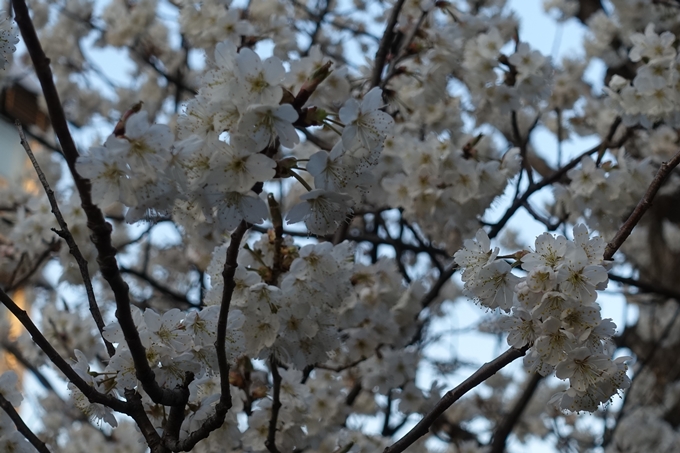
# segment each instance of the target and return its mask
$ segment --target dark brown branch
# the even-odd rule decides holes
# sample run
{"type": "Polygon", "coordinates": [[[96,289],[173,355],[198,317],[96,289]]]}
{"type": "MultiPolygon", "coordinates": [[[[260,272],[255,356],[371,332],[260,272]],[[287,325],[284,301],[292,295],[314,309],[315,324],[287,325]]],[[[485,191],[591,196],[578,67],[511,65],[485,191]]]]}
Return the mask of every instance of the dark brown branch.
{"type": "Polygon", "coordinates": [[[537,221],[541,223],[545,226],[548,231],[555,231],[563,223],[561,219],[553,223],[550,219],[545,217],[540,214],[532,207],[528,201],[522,204],[522,205],[527,212],[537,221]]]}
{"type": "Polygon", "coordinates": [[[21,277],[15,280],[17,274],[23,260],[23,255],[15,270],[15,273],[11,276],[9,285],[4,290],[9,293],[20,287],[35,274],[35,273],[50,256],[54,252],[60,248],[56,239],[50,243],[47,247],[34,262],[30,269],[24,273],[21,277]]]}
{"type": "Polygon", "coordinates": [[[284,233],[282,215],[279,203],[278,203],[272,193],[267,196],[270,210],[270,214],[272,221],[274,233],[274,255],[271,275],[269,277],[267,283],[271,285],[275,285],[279,277],[283,271],[283,235],[284,233]]]}
{"type": "Polygon", "coordinates": [[[517,113],[514,109],[511,113],[511,121],[513,133],[513,136],[516,146],[519,146],[522,165],[527,174],[530,186],[534,184],[533,171],[531,166],[527,158],[527,147],[531,134],[531,133],[538,123],[540,116],[538,114],[527,132],[526,136],[522,137],[519,127],[517,113]]]}
{"type": "Polygon", "coordinates": [[[391,435],[390,424],[392,401],[393,403],[392,394],[392,389],[389,389],[387,393],[387,399],[385,408],[384,412],[384,416],[383,425],[381,433],[382,436],[387,437],[391,435]]]}
{"type": "Polygon", "coordinates": [[[149,447],[150,453],[169,453],[169,449],[164,444],[161,437],[156,430],[145,411],[141,396],[138,392],[132,389],[125,389],[124,394],[131,406],[131,410],[129,414],[136,422],[149,447]]]}
{"type": "MultiPolygon", "coordinates": [[[[386,245],[399,248],[405,251],[411,251],[415,253],[426,253],[430,255],[445,257],[449,258],[451,255],[445,250],[422,243],[419,245],[410,244],[396,239],[382,237],[376,234],[366,233],[356,233],[351,232],[342,238],[358,242],[367,242],[376,245],[386,245]]],[[[283,235],[308,238],[310,233],[303,231],[296,231],[284,230],[283,235]]],[[[255,225],[251,227],[255,232],[268,233],[266,228],[255,225]]],[[[319,238],[329,241],[333,241],[334,235],[327,235],[319,238]]]]}
{"type": "Polygon", "coordinates": [[[90,313],[99,331],[100,335],[110,357],[114,357],[116,350],[112,343],[105,339],[103,333],[105,324],[97,303],[93,288],[91,279],[88,268],[88,262],[82,254],[59,208],[54,192],[51,188],[31,149],[29,144],[24,134],[23,128],[20,122],[16,120],[15,124],[20,137],[21,143],[33,166],[44,189],[50,204],[52,212],[58,223],[60,230],[53,230],[67,243],[70,252],[77,264],[84,284],[87,296],[90,313]]]}
{"type": "Polygon", "coordinates": [[[680,292],[677,291],[670,288],[663,287],[659,285],[646,282],[627,277],[624,277],[609,273],[609,279],[616,282],[636,287],[643,293],[649,293],[656,294],[675,299],[680,303],[680,292]]]}
{"type": "MultiPolygon", "coordinates": [[[[358,28],[354,28],[348,25],[337,22],[327,18],[321,14],[316,13],[303,4],[296,0],[292,0],[292,4],[296,7],[301,9],[313,19],[316,24],[325,23],[337,29],[347,31],[356,35],[365,36],[376,41],[381,40],[378,37],[364,30],[358,28]]],[[[310,35],[312,43],[306,52],[302,55],[306,57],[314,42],[314,34],[310,35]]],[[[330,4],[332,5],[330,1],[326,5],[330,4]]]]}
{"type": "Polygon", "coordinates": [[[114,293],[116,304],[116,315],[133,359],[138,378],[146,392],[154,402],[170,406],[178,403],[182,397],[180,393],[172,390],[161,388],[155,380],[155,375],[146,358],[146,352],[134,323],[131,311],[129,289],[122,277],[116,259],[116,251],[111,242],[111,225],[107,223],[101,210],[92,202],[90,181],[79,176],[75,167],[79,154],[69,130],[63,108],[54,82],[49,60],[43,50],[31,19],[25,0],[12,0],[16,21],[34,66],[47,106],[52,126],[59,140],[66,161],[81,199],[81,204],[88,220],[88,226],[93,233],[91,237],[98,253],[98,261],[101,273],[114,293]]]}
{"type": "MultiPolygon", "coordinates": [[[[165,423],[163,435],[164,443],[169,439],[176,440],[179,438],[181,427],[186,415],[185,404],[179,404],[174,406],[170,407],[169,414],[166,423],[165,423]]],[[[186,372],[184,381],[180,388],[180,389],[184,394],[187,402],[190,396],[189,386],[194,379],[194,373],[190,372],[186,372]]]]}
{"type": "Polygon", "coordinates": [[[614,238],[607,244],[604,254],[604,260],[610,260],[616,252],[630,235],[643,216],[650,207],[655,196],[663,183],[674,168],[680,164],[680,151],[678,151],[670,161],[662,163],[646,192],[630,216],[620,228],[614,238]]]}
{"type": "Polygon", "coordinates": [[[191,302],[184,294],[176,292],[160,283],[147,274],[134,269],[121,266],[120,270],[122,273],[132,275],[149,284],[153,288],[160,292],[161,294],[185,305],[185,308],[193,307],[197,307],[197,304],[191,302]]]}
{"type": "Polygon", "coordinates": [[[496,237],[500,231],[520,207],[536,192],[553,183],[558,181],[570,170],[578,165],[583,157],[594,153],[599,150],[600,144],[582,153],[548,177],[543,179],[534,185],[528,188],[526,192],[521,197],[517,198],[499,221],[493,225],[489,234],[490,239],[496,237]]]}
{"type": "Polygon", "coordinates": [[[399,440],[391,446],[385,449],[383,453],[397,453],[405,451],[406,449],[420,438],[428,433],[430,428],[433,424],[448,408],[469,391],[476,387],[510,363],[526,354],[528,347],[520,349],[511,348],[494,360],[485,364],[462,383],[453,389],[447,392],[431,411],[430,411],[405,435],[399,440]]]}
{"type": "Polygon", "coordinates": [[[232,405],[229,380],[230,368],[226,353],[226,336],[229,310],[234,289],[236,284],[234,278],[237,267],[237,259],[240,245],[249,225],[243,220],[232,234],[226,254],[226,259],[222,273],[224,284],[217,328],[217,339],[215,345],[217,354],[220,377],[220,385],[221,393],[220,398],[215,408],[215,413],[208,418],[200,428],[190,434],[182,441],[168,439],[164,443],[171,451],[190,451],[200,440],[207,438],[209,434],[223,424],[227,414],[232,405]]]}
{"type": "Polygon", "coordinates": [[[539,373],[533,373],[528,381],[524,390],[515,403],[511,411],[505,416],[500,424],[496,428],[491,445],[491,449],[488,453],[501,453],[505,452],[506,441],[513,428],[519,420],[522,413],[530,401],[542,378],[539,373]]]}
{"type": "Polygon", "coordinates": [[[40,331],[30,318],[25,310],[21,309],[5,292],[0,289],[0,300],[20,322],[28,332],[34,342],[47,356],[52,362],[66,377],[66,378],[78,388],[90,402],[102,404],[109,407],[118,412],[129,414],[129,407],[127,403],[111,396],[99,392],[88,384],[60,355],[40,331]]]}
{"type": "MultiPolygon", "coordinates": [[[[15,357],[19,364],[32,373],[33,375],[43,387],[57,397],[61,401],[66,404],[51,383],[38,367],[34,365],[25,357],[16,344],[8,341],[2,341],[1,344],[3,349],[4,349],[15,357]]],[[[101,426],[97,426],[96,421],[91,420],[87,415],[79,411],[75,420],[90,424],[92,428],[99,431],[107,440],[111,440],[111,435],[106,433],[102,430],[101,426]]]]}
{"type": "Polygon", "coordinates": [[[432,287],[424,297],[420,304],[424,308],[428,307],[438,296],[442,288],[445,284],[453,275],[458,268],[458,266],[454,261],[448,266],[446,267],[432,287]]]}
{"type": "Polygon", "coordinates": [[[371,81],[371,87],[375,87],[380,85],[383,69],[391,46],[395,35],[394,30],[401,10],[406,0],[397,0],[392,10],[383,35],[380,41],[378,49],[376,53],[374,66],[371,81]]]}
{"type": "Polygon", "coordinates": [[[2,348],[13,355],[22,366],[31,372],[41,385],[47,390],[55,394],[57,394],[53,386],[43,373],[25,357],[15,343],[12,343],[6,340],[2,340],[2,348]]]}
{"type": "Polygon", "coordinates": [[[350,406],[352,406],[357,398],[361,392],[362,388],[360,380],[357,380],[352,387],[349,392],[345,400],[345,405],[350,406]]]}
{"type": "Polygon", "coordinates": [[[503,216],[497,223],[493,225],[489,233],[489,238],[493,238],[497,236],[502,229],[519,208],[535,193],[547,186],[559,181],[567,172],[578,165],[583,157],[613,146],[614,147],[621,146],[622,143],[611,144],[611,141],[617,129],[620,120],[618,117],[609,129],[607,137],[602,142],[577,156],[568,163],[547,177],[535,184],[531,185],[521,197],[515,199],[503,216]]]}
{"type": "Polygon", "coordinates": [[[273,354],[270,358],[270,367],[272,375],[273,385],[273,399],[271,411],[271,415],[268,428],[268,433],[265,445],[270,453],[280,453],[276,445],[276,435],[279,411],[282,405],[280,399],[280,392],[282,380],[278,370],[278,364],[273,354]]]}
{"type": "Polygon", "coordinates": [[[33,446],[39,453],[51,453],[43,441],[40,440],[28,427],[9,401],[0,393],[0,406],[8,415],[14,423],[17,429],[33,446]]]}

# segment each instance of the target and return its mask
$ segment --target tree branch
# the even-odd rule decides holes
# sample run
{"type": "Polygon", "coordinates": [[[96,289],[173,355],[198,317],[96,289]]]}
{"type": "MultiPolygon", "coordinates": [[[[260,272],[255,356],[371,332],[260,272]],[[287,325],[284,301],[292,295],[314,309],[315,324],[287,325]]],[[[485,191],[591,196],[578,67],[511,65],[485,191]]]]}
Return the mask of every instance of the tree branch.
{"type": "Polygon", "coordinates": [[[33,446],[39,453],[51,453],[47,447],[28,427],[9,401],[0,393],[0,406],[8,415],[14,423],[17,429],[33,446]]]}
{"type": "Polygon", "coordinates": [[[147,283],[162,294],[186,306],[184,308],[197,307],[199,306],[189,300],[186,295],[176,292],[157,281],[147,274],[134,269],[121,266],[120,270],[122,273],[132,275],[147,283]]]}
{"type": "Polygon", "coordinates": [[[166,439],[164,445],[172,451],[189,451],[201,440],[208,437],[211,432],[222,426],[228,412],[232,405],[230,386],[229,381],[230,367],[226,354],[226,335],[228,320],[228,314],[234,289],[236,285],[234,277],[238,265],[237,260],[240,245],[249,225],[243,220],[232,234],[226,254],[226,259],[222,273],[224,284],[217,328],[217,339],[215,344],[220,375],[220,385],[221,393],[220,398],[215,408],[215,413],[205,420],[204,424],[182,441],[175,439],[166,439]]]}
{"type": "Polygon", "coordinates": [[[638,280],[609,273],[609,279],[616,282],[636,287],[643,293],[652,293],[676,299],[680,304],[680,292],[675,290],[658,285],[638,280]]]}
{"type": "Polygon", "coordinates": [[[623,225],[619,229],[614,238],[607,244],[604,254],[604,260],[610,260],[616,252],[630,235],[643,216],[650,207],[657,192],[672,170],[680,164],[680,150],[667,162],[663,162],[660,167],[646,192],[632,213],[623,225]]]}
{"type": "Polygon", "coordinates": [[[391,446],[386,448],[383,453],[398,453],[404,451],[421,437],[428,433],[429,429],[437,419],[441,415],[454,403],[469,391],[476,387],[510,363],[520,357],[524,356],[528,349],[528,345],[520,349],[511,348],[494,360],[485,364],[471,376],[458,386],[447,392],[431,411],[426,414],[410,431],[399,440],[391,446]]]}
{"type": "Polygon", "coordinates": [[[497,425],[491,444],[491,449],[488,453],[501,453],[505,452],[506,441],[513,428],[519,420],[522,413],[530,401],[542,378],[539,373],[533,373],[520,397],[516,401],[514,406],[511,411],[503,418],[502,422],[497,425]]]}
{"type": "Polygon", "coordinates": [[[268,428],[268,433],[265,445],[270,453],[280,453],[276,445],[276,435],[279,411],[282,405],[280,399],[280,392],[282,379],[279,373],[277,361],[272,354],[270,357],[270,365],[273,383],[273,400],[270,420],[268,428]]]}
{"type": "Polygon", "coordinates": [[[129,414],[129,405],[125,402],[111,396],[99,392],[88,384],[60,355],[40,331],[30,318],[26,311],[22,309],[0,288],[0,300],[21,323],[31,336],[32,339],[40,349],[44,351],[53,364],[79,389],[90,402],[102,404],[109,407],[118,412],[129,414]]]}
{"type": "Polygon", "coordinates": [[[182,400],[182,393],[160,387],[156,381],[154,372],[149,365],[146,356],[146,352],[134,323],[130,307],[129,288],[120,273],[116,258],[117,251],[113,246],[111,240],[112,227],[105,219],[101,210],[92,202],[90,181],[79,176],[75,167],[79,154],[68,127],[64,112],[53,78],[49,60],[43,50],[31,19],[25,0],[11,0],[16,15],[15,20],[18,25],[32,61],[44,95],[53,129],[59,140],[66,161],[81,199],[81,204],[88,220],[88,226],[93,233],[91,237],[97,251],[101,274],[108,283],[114,293],[116,304],[116,314],[135,365],[137,376],[146,392],[155,403],[173,406],[182,400]]]}
{"type": "Polygon", "coordinates": [[[397,22],[401,10],[406,0],[397,0],[393,8],[383,35],[380,41],[378,49],[375,56],[375,63],[371,79],[371,87],[375,87],[380,85],[381,77],[384,65],[386,61],[394,36],[394,28],[397,22]]]}
{"type": "Polygon", "coordinates": [[[621,120],[617,117],[610,127],[607,137],[599,144],[582,153],[573,159],[567,164],[549,176],[543,179],[537,183],[529,186],[526,192],[519,198],[516,197],[513,203],[503,216],[497,223],[493,225],[489,233],[489,238],[493,238],[497,236],[500,231],[515,213],[533,194],[547,186],[559,181],[569,170],[577,166],[583,157],[597,152],[601,152],[609,147],[614,147],[621,146],[626,137],[620,143],[612,144],[611,142],[621,120]]]}

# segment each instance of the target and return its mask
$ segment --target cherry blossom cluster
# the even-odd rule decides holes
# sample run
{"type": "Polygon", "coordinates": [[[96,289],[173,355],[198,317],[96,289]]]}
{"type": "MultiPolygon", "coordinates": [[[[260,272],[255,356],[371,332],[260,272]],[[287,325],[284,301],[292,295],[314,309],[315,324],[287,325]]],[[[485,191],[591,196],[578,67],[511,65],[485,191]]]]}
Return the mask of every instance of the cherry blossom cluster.
{"type": "Polygon", "coordinates": [[[456,234],[471,235],[478,227],[477,218],[484,212],[494,198],[502,193],[508,182],[519,171],[518,149],[513,148],[500,157],[487,138],[464,137],[456,144],[441,141],[433,135],[423,142],[418,142],[416,138],[406,134],[409,140],[398,143],[390,143],[383,160],[390,172],[382,178],[382,185],[390,205],[404,208],[405,213],[425,228],[426,232],[443,243],[456,244],[459,240],[456,234]]]}
{"type": "Polygon", "coordinates": [[[604,165],[598,166],[592,157],[585,156],[581,159],[580,166],[570,170],[567,174],[571,181],[568,186],[554,185],[556,203],[553,209],[556,216],[560,217],[565,216],[576,222],[579,216],[585,216],[591,228],[596,228],[603,233],[613,233],[619,228],[619,219],[626,217],[644,193],[652,180],[656,169],[650,157],[637,160],[627,156],[625,148],[621,148],[618,153],[616,162],[609,161],[604,165]]]}
{"type": "Polygon", "coordinates": [[[530,347],[524,362],[528,369],[546,375],[554,371],[559,379],[569,379],[570,388],[555,395],[553,401],[563,409],[574,411],[595,411],[601,403],[605,403],[630,383],[626,373],[625,357],[612,360],[612,339],[616,327],[611,319],[601,319],[596,291],[606,288],[608,277],[603,261],[605,242],[600,236],[591,238],[585,225],[578,225],[573,229],[574,241],[547,233],[537,237],[534,251],[524,251],[512,256],[516,261],[512,264],[498,256],[499,248],[491,249],[489,238],[483,230],[479,230],[475,240],[466,240],[464,248],[455,253],[455,262],[464,268],[462,276],[466,288],[482,306],[492,309],[500,309],[513,315],[500,320],[500,325],[509,332],[508,343],[517,348],[530,347]],[[515,266],[527,272],[526,277],[519,277],[511,272],[515,266]]]}
{"type": "MultiPolygon", "coordinates": [[[[253,190],[256,186],[284,173],[293,172],[294,162],[284,168],[272,158],[276,151],[275,143],[291,149],[300,141],[294,126],[300,115],[291,104],[282,102],[284,80],[287,73],[277,56],[263,60],[249,48],[238,50],[231,42],[225,41],[215,46],[214,67],[203,76],[203,86],[195,99],[188,103],[185,114],[178,119],[180,141],[175,142],[168,125],[150,125],[146,111],[129,114],[122,129],[111,135],[103,146],[91,148],[88,155],[78,159],[77,171],[92,181],[94,201],[104,206],[118,201],[129,207],[126,219],[132,223],[149,214],[166,215],[177,209],[187,211],[206,224],[216,223],[222,231],[234,229],[242,219],[252,223],[260,223],[269,216],[266,204],[253,190]]],[[[322,150],[310,157],[306,170],[314,177],[314,188],[300,197],[301,202],[288,212],[288,224],[304,221],[311,233],[322,234],[334,231],[351,211],[357,189],[367,184],[369,172],[376,164],[394,121],[388,114],[379,110],[383,105],[381,89],[373,88],[360,102],[350,97],[335,115],[343,127],[340,139],[330,153],[322,150]]],[[[329,114],[317,111],[322,122],[329,114]]]]}
{"type": "Polygon", "coordinates": [[[631,61],[639,64],[636,70],[636,77],[631,81],[617,75],[613,76],[606,90],[614,104],[621,112],[624,124],[631,125],[640,124],[649,129],[656,122],[661,121],[673,127],[680,125],[680,101],[677,87],[680,80],[680,61],[677,57],[677,51],[674,45],[676,39],[674,34],[668,31],[659,34],[655,33],[655,24],[650,22],[645,29],[645,34],[635,33],[630,38],[633,44],[628,56],[631,61]]]}
{"type": "MultiPolygon", "coordinates": [[[[278,420],[281,444],[299,448],[327,437],[328,423],[344,424],[346,413],[340,410],[334,417],[328,411],[338,411],[343,392],[332,393],[332,387],[345,388],[342,380],[335,374],[320,370],[305,378],[307,385],[301,385],[303,369],[322,364],[340,368],[360,363],[363,385],[383,393],[398,387],[402,410],[424,412],[431,398],[438,398],[438,387],[427,394],[414,385],[419,356],[415,349],[405,353],[402,349],[415,335],[419,325],[415,321],[423,291],[418,282],[405,291],[394,262],[383,260],[371,266],[356,264],[353,248],[348,241],[334,247],[328,242],[298,247],[288,237],[284,240],[282,261],[285,273],[272,277],[276,251],[269,235],[261,235],[260,239],[240,249],[227,331],[227,358],[238,367],[248,357],[274,360],[281,365],[283,403],[278,420]]],[[[226,244],[217,248],[207,271],[212,283],[205,297],[206,308],[189,312],[172,309],[160,314],[151,309],[133,311],[135,324],[147,352],[147,358],[160,386],[171,389],[181,384],[187,371],[197,377],[190,385],[189,413],[182,426],[183,436],[195,430],[212,412],[219,397],[219,377],[215,347],[217,318],[224,284],[221,274],[225,259],[226,244]]],[[[134,364],[119,324],[113,321],[104,330],[105,338],[118,346],[115,354],[102,371],[94,371],[90,364],[98,349],[90,348],[87,354],[77,349],[74,367],[84,380],[104,393],[122,395],[126,389],[137,388],[149,413],[160,415],[151,421],[160,429],[164,424],[163,407],[156,404],[139,388],[134,364]]],[[[246,431],[240,435],[235,415],[228,417],[227,422],[219,431],[229,435],[230,442],[237,444],[238,440],[259,452],[266,438],[271,411],[271,400],[267,398],[267,377],[254,378],[256,372],[248,371],[248,383],[239,370],[231,381],[235,414],[241,412],[243,404],[251,405],[253,412],[246,431]]],[[[72,385],[76,405],[89,416],[115,426],[118,422],[109,408],[90,402],[72,385]]],[[[45,313],[52,320],[55,313],[45,313]]]]}
{"type": "Polygon", "coordinates": [[[475,102],[481,109],[491,108],[502,114],[509,114],[525,105],[534,105],[549,96],[551,90],[552,74],[553,70],[551,61],[536,50],[532,50],[527,42],[516,42],[514,53],[508,56],[502,53],[502,49],[508,40],[508,35],[504,36],[498,28],[492,27],[486,33],[482,33],[467,42],[464,53],[464,66],[467,71],[466,81],[475,102]],[[499,72],[504,76],[499,80],[499,72]]]}

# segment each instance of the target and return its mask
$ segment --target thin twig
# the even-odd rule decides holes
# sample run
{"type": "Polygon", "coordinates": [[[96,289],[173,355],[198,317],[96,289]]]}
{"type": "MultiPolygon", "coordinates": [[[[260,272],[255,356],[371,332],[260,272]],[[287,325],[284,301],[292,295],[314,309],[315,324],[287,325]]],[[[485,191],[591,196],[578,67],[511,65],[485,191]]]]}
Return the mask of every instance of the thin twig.
{"type": "Polygon", "coordinates": [[[26,281],[32,277],[35,273],[50,256],[54,251],[58,250],[58,242],[55,238],[54,242],[49,243],[47,247],[34,262],[30,269],[19,278],[15,280],[18,271],[23,260],[23,255],[15,270],[16,273],[11,276],[10,285],[5,288],[5,292],[11,292],[22,286],[26,281]]]}
{"type": "Polygon", "coordinates": [[[641,293],[651,293],[660,295],[675,299],[680,303],[680,292],[673,289],[661,286],[656,284],[645,282],[631,278],[609,273],[609,279],[623,284],[633,286],[639,289],[641,293]]]}
{"type": "Polygon", "coordinates": [[[17,345],[4,339],[1,343],[3,349],[12,354],[23,367],[30,371],[42,386],[47,390],[57,395],[56,391],[51,383],[43,373],[25,357],[17,345]]]}
{"type": "Polygon", "coordinates": [[[381,433],[382,436],[386,437],[390,435],[390,425],[391,411],[393,400],[393,390],[389,389],[387,393],[387,399],[384,412],[384,416],[383,425],[381,433]]]}
{"type": "Polygon", "coordinates": [[[492,361],[485,364],[472,375],[459,385],[445,394],[432,410],[431,410],[405,435],[390,447],[385,448],[384,453],[397,453],[402,452],[424,435],[428,433],[430,428],[439,417],[453,404],[469,391],[476,387],[504,367],[518,358],[524,356],[528,349],[528,345],[520,349],[511,348],[492,361]]]}
{"type": "Polygon", "coordinates": [[[13,421],[17,429],[33,446],[39,453],[51,453],[43,441],[40,440],[28,427],[9,401],[0,393],[0,406],[13,421]]]}
{"type": "Polygon", "coordinates": [[[105,339],[103,333],[105,324],[97,303],[92,284],[87,261],[81,252],[61,212],[53,190],[52,190],[46,177],[35,157],[24,134],[23,128],[19,120],[15,120],[15,125],[18,131],[22,145],[32,164],[45,191],[51,207],[51,210],[57,220],[60,230],[53,230],[67,243],[70,252],[77,264],[84,284],[87,296],[90,313],[96,325],[110,357],[115,355],[116,350],[112,343],[105,339]]]}
{"type": "Polygon", "coordinates": [[[272,375],[273,385],[273,399],[271,411],[271,415],[268,428],[268,433],[265,445],[270,453],[280,453],[276,445],[276,435],[279,411],[282,405],[280,399],[280,393],[282,378],[278,370],[278,364],[273,354],[270,358],[270,367],[272,375]]]}
{"type": "Polygon", "coordinates": [[[424,308],[428,307],[434,300],[438,297],[439,293],[444,285],[458,269],[458,265],[454,262],[453,262],[447,266],[425,296],[421,302],[421,306],[424,308]]]}
{"type": "Polygon", "coordinates": [[[513,428],[519,420],[522,413],[530,401],[542,378],[539,373],[533,373],[522,393],[515,403],[511,411],[503,418],[502,422],[497,425],[491,444],[491,449],[488,453],[501,453],[505,452],[506,441],[513,428]]]}
{"type": "Polygon", "coordinates": [[[621,146],[626,137],[619,143],[612,144],[611,141],[621,120],[617,118],[610,127],[607,137],[599,144],[591,148],[572,159],[571,161],[547,177],[533,185],[531,185],[521,197],[515,199],[510,207],[499,221],[491,227],[489,234],[489,238],[493,238],[497,236],[502,229],[519,208],[535,193],[547,186],[559,181],[569,170],[577,166],[580,162],[582,158],[609,147],[616,147],[621,146]]]}
{"type": "Polygon", "coordinates": [[[176,292],[157,281],[147,274],[134,269],[121,266],[121,273],[132,275],[147,283],[162,294],[173,299],[174,300],[183,304],[188,308],[191,307],[198,307],[198,305],[190,301],[185,294],[176,292]]]}

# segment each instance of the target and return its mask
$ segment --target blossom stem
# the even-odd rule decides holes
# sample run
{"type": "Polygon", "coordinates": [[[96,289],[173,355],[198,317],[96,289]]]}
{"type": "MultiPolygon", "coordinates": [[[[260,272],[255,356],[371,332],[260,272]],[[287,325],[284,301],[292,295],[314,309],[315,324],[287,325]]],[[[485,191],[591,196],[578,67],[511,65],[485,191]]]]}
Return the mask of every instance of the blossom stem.
{"type": "Polygon", "coordinates": [[[340,132],[330,124],[327,121],[329,120],[327,119],[323,122],[324,126],[326,126],[327,127],[338,134],[338,135],[342,136],[342,133],[340,132]]]}
{"type": "Polygon", "coordinates": [[[325,120],[328,121],[332,122],[334,124],[338,125],[342,127],[345,127],[345,124],[337,120],[335,120],[329,117],[326,117],[325,120]]]}
{"type": "Polygon", "coordinates": [[[290,173],[293,177],[299,181],[307,190],[311,192],[313,190],[312,188],[300,175],[295,172],[291,170],[290,173]]]}

